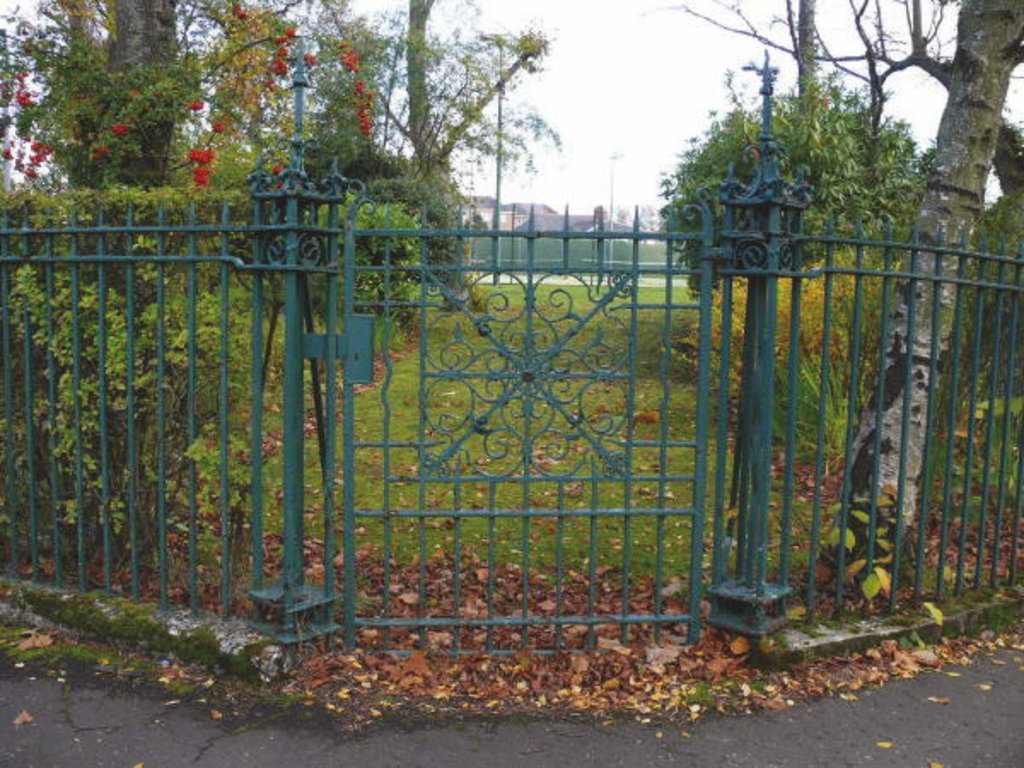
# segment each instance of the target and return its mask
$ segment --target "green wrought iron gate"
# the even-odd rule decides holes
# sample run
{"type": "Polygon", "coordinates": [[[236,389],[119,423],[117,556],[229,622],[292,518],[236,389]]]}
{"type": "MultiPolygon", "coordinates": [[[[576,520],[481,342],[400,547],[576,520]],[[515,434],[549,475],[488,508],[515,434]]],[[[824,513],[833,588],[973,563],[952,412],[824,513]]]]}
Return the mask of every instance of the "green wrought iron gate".
{"type": "Polygon", "coordinates": [[[593,647],[602,629],[625,641],[633,624],[696,638],[701,598],[704,478],[707,462],[710,307],[690,290],[696,280],[710,296],[710,264],[687,265],[681,251],[700,247],[702,235],[616,231],[541,231],[530,218],[522,231],[356,228],[350,254],[375,253],[377,258],[346,266],[356,311],[377,316],[382,365],[375,387],[359,392],[345,379],[346,636],[350,644],[400,648],[412,641],[449,650],[593,647]]]}

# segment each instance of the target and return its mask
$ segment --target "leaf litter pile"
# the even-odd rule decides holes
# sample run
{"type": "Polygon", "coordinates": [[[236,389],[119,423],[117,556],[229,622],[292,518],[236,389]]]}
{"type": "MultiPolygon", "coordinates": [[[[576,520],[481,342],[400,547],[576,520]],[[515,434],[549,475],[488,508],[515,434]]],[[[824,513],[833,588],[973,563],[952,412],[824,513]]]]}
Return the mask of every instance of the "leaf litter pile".
{"type": "Polygon", "coordinates": [[[321,651],[312,655],[294,672],[285,689],[340,715],[347,728],[360,729],[390,715],[435,717],[498,714],[561,716],[582,713],[610,725],[612,716],[635,717],[639,722],[687,724],[711,713],[735,713],[787,709],[808,698],[831,695],[854,701],[861,689],[948,666],[969,663],[976,654],[1007,647],[1024,652],[1024,625],[1001,637],[987,631],[980,638],[945,640],[934,646],[887,640],[863,653],[806,662],[785,671],[766,671],[750,665],[752,646],[749,640],[708,629],[699,644],[624,645],[602,638],[599,651],[541,656],[524,652],[506,656],[427,654],[421,651],[408,655],[321,651]]]}

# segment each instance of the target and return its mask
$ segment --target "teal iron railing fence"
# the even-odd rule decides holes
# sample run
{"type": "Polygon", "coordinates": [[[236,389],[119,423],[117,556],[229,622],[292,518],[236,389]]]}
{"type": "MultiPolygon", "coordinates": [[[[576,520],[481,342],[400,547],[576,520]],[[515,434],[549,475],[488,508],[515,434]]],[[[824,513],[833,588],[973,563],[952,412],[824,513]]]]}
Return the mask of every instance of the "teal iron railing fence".
{"type": "Polygon", "coordinates": [[[317,183],[305,172],[302,121],[306,77],[300,63],[295,80],[296,127],[288,169],[254,174],[248,210],[197,203],[186,210],[108,205],[101,210],[8,210],[0,223],[0,467],[0,556],[11,578],[245,616],[287,642],[338,631],[350,647],[488,652],[589,648],[607,639],[696,639],[702,622],[757,635],[801,614],[879,611],[1017,580],[1021,551],[1024,403],[1021,345],[1024,260],[1008,250],[835,222],[819,235],[803,231],[811,187],[783,179],[771,126],[772,69],[761,69],[764,115],[757,174],[745,183],[728,176],[717,198],[694,205],[692,231],[538,227],[532,218],[515,230],[427,227],[401,211],[375,211],[362,186],[333,173],[317,183]]]}

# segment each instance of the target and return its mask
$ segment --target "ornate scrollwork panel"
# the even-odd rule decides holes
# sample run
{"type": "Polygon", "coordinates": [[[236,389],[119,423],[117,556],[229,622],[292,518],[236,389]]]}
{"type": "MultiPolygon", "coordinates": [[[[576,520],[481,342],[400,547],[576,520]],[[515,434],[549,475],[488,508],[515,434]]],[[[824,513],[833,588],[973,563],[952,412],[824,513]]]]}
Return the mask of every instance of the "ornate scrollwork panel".
{"type": "Polygon", "coordinates": [[[422,471],[429,476],[449,476],[459,471],[483,477],[567,477],[595,470],[613,477],[623,477],[627,470],[621,448],[628,428],[630,340],[628,310],[635,283],[631,273],[609,273],[598,286],[583,277],[541,274],[502,274],[496,286],[492,274],[480,275],[459,291],[449,286],[442,271],[427,274],[427,295],[437,298],[425,329],[429,340],[423,374],[423,417],[430,447],[423,452],[422,471]]]}

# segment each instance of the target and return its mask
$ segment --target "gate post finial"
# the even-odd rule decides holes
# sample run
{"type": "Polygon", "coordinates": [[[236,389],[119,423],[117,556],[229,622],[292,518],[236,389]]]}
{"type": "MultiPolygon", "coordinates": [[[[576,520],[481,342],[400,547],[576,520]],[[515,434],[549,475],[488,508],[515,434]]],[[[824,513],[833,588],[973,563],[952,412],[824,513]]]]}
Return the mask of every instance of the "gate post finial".
{"type": "Polygon", "coordinates": [[[301,173],[304,169],[304,162],[305,142],[303,138],[306,91],[310,85],[304,52],[304,45],[299,43],[292,80],[293,98],[293,134],[290,141],[291,151],[290,158],[292,171],[301,173]]]}

